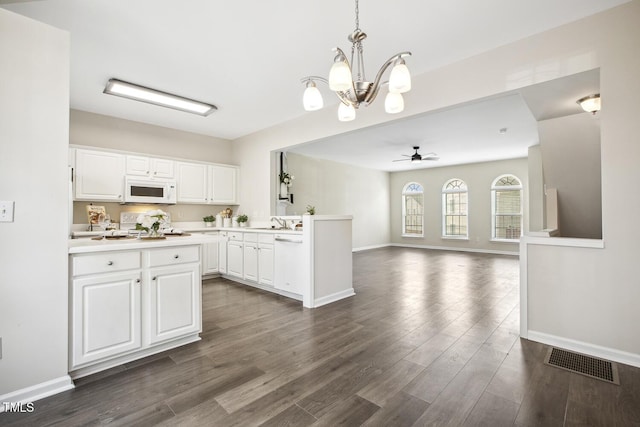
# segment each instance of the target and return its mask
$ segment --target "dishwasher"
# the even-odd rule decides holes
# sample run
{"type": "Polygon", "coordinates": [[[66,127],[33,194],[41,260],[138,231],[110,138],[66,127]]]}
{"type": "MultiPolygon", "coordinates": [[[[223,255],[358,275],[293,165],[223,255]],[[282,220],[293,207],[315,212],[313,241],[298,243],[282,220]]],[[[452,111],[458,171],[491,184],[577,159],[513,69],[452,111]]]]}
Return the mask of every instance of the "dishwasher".
{"type": "Polygon", "coordinates": [[[304,259],[304,248],[302,236],[297,235],[277,234],[274,239],[274,288],[299,295],[303,295],[304,290],[305,278],[304,272],[306,269],[304,259]]]}

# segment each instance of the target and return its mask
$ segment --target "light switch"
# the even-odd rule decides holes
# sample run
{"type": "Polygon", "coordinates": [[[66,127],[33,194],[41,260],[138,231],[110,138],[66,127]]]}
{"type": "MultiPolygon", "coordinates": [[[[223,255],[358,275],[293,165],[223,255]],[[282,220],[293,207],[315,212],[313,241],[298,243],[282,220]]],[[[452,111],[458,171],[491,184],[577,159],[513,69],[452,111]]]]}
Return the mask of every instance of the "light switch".
{"type": "Polygon", "coordinates": [[[0,222],[14,222],[14,201],[0,201],[0,222]]]}

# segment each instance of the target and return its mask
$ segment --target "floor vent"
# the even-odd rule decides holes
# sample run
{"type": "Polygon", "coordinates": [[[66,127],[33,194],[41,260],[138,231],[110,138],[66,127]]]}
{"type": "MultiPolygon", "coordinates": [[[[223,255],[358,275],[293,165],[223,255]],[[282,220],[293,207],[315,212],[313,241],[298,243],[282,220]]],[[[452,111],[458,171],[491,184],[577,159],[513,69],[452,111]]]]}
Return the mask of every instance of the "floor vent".
{"type": "Polygon", "coordinates": [[[584,355],[551,347],[548,352],[544,362],[549,365],[561,368],[573,372],[614,384],[619,385],[619,379],[617,365],[613,362],[584,355]]]}

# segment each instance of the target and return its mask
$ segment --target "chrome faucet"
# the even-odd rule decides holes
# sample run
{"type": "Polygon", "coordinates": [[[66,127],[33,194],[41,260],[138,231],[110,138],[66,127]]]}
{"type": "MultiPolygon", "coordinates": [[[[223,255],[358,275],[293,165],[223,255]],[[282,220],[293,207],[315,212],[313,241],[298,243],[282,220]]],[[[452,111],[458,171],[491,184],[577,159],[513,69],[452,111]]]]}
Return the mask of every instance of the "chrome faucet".
{"type": "Polygon", "coordinates": [[[275,217],[271,217],[270,221],[274,221],[278,224],[279,228],[286,228],[286,220],[273,216],[275,217]]]}

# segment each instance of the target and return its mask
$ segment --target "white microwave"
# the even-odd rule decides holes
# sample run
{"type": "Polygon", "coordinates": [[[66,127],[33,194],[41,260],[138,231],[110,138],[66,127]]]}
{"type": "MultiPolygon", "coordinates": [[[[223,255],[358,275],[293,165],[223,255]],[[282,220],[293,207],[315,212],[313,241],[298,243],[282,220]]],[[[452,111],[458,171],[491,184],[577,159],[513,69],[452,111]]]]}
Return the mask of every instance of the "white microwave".
{"type": "Polygon", "coordinates": [[[130,176],[125,176],[124,195],[122,203],[163,204],[176,204],[177,200],[176,189],[176,181],[172,180],[148,179],[130,176]]]}

